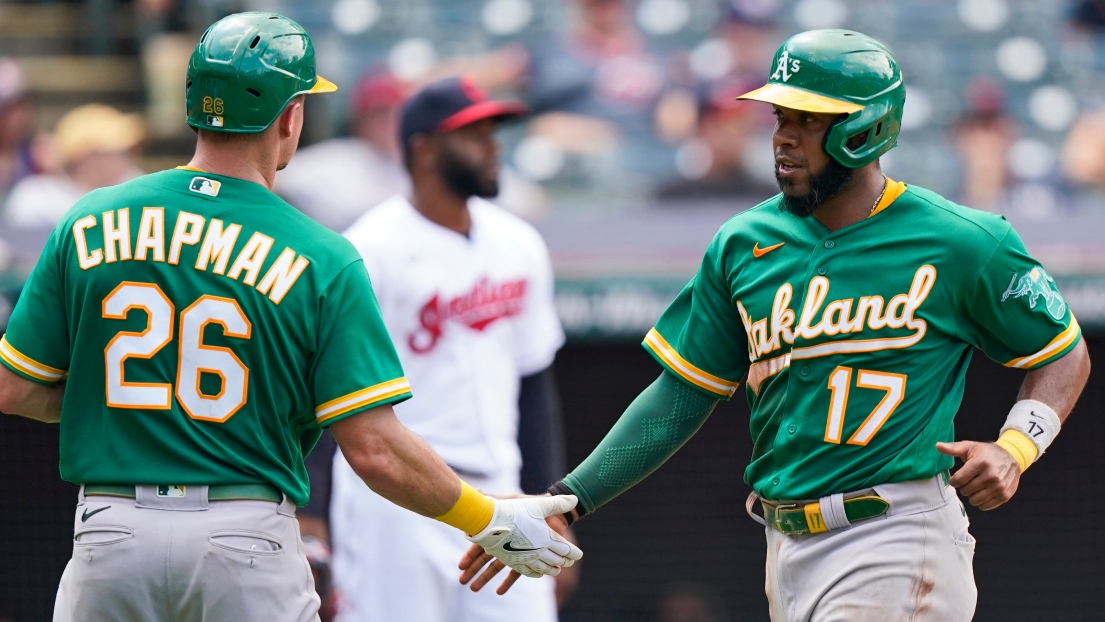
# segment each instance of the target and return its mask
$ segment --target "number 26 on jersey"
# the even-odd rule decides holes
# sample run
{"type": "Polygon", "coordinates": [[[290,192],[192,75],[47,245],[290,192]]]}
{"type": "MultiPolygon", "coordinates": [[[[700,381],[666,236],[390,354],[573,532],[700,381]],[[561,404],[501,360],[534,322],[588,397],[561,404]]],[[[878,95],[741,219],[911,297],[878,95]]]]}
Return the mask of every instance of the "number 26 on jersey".
{"type": "MultiPolygon", "coordinates": [[[[238,303],[234,299],[203,295],[180,314],[178,361],[174,393],[183,410],[193,419],[224,423],[247,402],[249,370],[233,352],[227,348],[203,344],[202,338],[207,324],[219,324],[225,336],[249,340],[252,327],[238,303]],[[221,381],[221,389],[217,395],[206,395],[199,390],[202,373],[217,375],[221,381]]],[[[111,407],[130,409],[169,410],[174,391],[170,383],[126,382],[124,367],[128,359],[149,359],[172,341],[176,308],[158,286],[150,283],[122,282],[102,302],[102,316],[107,319],[125,320],[133,309],[147,313],[147,326],[142,332],[120,331],[105,347],[106,404],[111,407]]]]}

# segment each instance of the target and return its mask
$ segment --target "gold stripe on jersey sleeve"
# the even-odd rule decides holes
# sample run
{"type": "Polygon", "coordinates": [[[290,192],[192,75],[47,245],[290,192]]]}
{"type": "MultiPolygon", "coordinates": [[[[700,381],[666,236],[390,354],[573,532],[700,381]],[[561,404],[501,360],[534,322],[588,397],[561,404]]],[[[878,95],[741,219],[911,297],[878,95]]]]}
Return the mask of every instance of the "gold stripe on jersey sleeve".
{"type": "Polygon", "coordinates": [[[16,350],[7,340],[5,335],[0,340],[0,358],[17,370],[33,378],[46,382],[55,383],[65,378],[66,372],[40,363],[16,350]]]}
{"type": "Polygon", "coordinates": [[[316,422],[321,423],[346,413],[367,407],[390,398],[410,392],[409,382],[403,377],[388,381],[336,398],[316,407],[316,422]]]}
{"type": "Polygon", "coordinates": [[[1080,327],[1072,314],[1069,326],[1038,352],[1022,357],[1016,358],[1004,364],[1008,367],[1019,368],[1030,368],[1040,363],[1069,346],[1080,336],[1080,327]]]}
{"type": "Polygon", "coordinates": [[[731,397],[739,385],[739,382],[731,382],[704,371],[687,361],[653,328],[646,336],[644,344],[658,356],[673,371],[689,382],[712,393],[726,398],[731,397]]]}

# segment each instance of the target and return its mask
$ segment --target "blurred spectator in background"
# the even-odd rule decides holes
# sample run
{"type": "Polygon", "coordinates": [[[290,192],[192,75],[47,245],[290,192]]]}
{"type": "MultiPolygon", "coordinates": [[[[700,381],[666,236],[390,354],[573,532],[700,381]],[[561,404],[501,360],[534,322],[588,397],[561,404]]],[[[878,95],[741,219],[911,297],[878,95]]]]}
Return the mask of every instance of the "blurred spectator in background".
{"type": "Polygon", "coordinates": [[[680,85],[673,79],[666,59],[653,48],[634,20],[633,0],[573,0],[570,4],[571,21],[565,33],[524,45],[512,44],[480,56],[453,58],[441,64],[433,78],[461,73],[471,75],[478,84],[492,90],[507,89],[515,91],[531,108],[533,115],[513,160],[521,173],[534,181],[549,181],[565,171],[580,178],[571,181],[599,185],[627,185],[640,188],[673,172],[671,144],[693,131],[695,106],[692,84],[680,85]]]}
{"type": "Polygon", "coordinates": [[[1070,8],[1064,27],[1058,37],[1064,59],[1064,64],[1076,71],[1086,72],[1089,76],[1102,69],[1102,41],[1101,33],[1105,27],[1105,0],[1074,0],[1069,4],[1070,8]]]}
{"type": "Polygon", "coordinates": [[[1014,182],[1008,166],[1008,153],[1018,131],[1017,122],[1006,113],[1004,92],[998,84],[989,80],[977,79],[967,86],[967,109],[951,127],[952,138],[961,164],[959,169],[962,173],[960,189],[956,197],[957,202],[978,209],[996,212],[1002,212],[1002,204],[1014,182]]]}
{"type": "Polygon", "coordinates": [[[750,91],[764,79],[760,75],[754,81],[733,79],[715,83],[701,88],[698,122],[693,136],[682,143],[677,156],[677,168],[684,179],[661,188],[657,194],[660,199],[691,198],[718,198],[740,196],[754,197],[756,203],[780,191],[773,179],[770,162],[763,162],[763,171],[752,170],[747,158],[764,145],[754,140],[774,123],[772,117],[765,114],[765,107],[757,106],[752,102],[735,100],[736,96],[750,91]]]}
{"type": "Polygon", "coordinates": [[[779,8],[779,0],[724,0],[722,8],[722,15],[716,30],[716,36],[726,44],[728,54],[720,61],[726,69],[725,74],[743,79],[752,79],[762,81],[765,67],[770,67],[773,55],[782,40],[775,27],[779,8]]]}
{"type": "Polygon", "coordinates": [[[331,139],[300,150],[292,163],[277,175],[275,191],[313,219],[338,232],[343,231],[370,208],[396,194],[407,194],[410,182],[401,160],[398,138],[398,115],[407,87],[387,72],[373,71],[364,76],[354,89],[348,119],[348,137],[331,139]]]}
{"type": "Polygon", "coordinates": [[[141,51],[140,55],[146,87],[146,117],[148,129],[153,136],[165,136],[182,135],[189,130],[179,121],[187,115],[180,93],[181,85],[185,82],[187,65],[197,38],[188,19],[187,2],[180,0],[135,0],[136,27],[141,51]]]}
{"type": "Polygon", "coordinates": [[[725,610],[725,606],[717,594],[704,585],[691,583],[673,585],[666,590],[663,598],[659,604],[657,618],[659,622],[721,622],[731,619],[725,610]]]}
{"type": "Polygon", "coordinates": [[[119,184],[144,174],[136,162],[137,153],[145,137],[144,124],[137,115],[128,115],[106,105],[91,104],[72,109],[59,120],[54,133],[54,144],[63,169],[57,174],[42,173],[23,178],[11,191],[3,210],[5,237],[19,256],[21,264],[30,261],[31,265],[20,266],[29,269],[53,227],[71,206],[86,193],[98,188],[119,184]]]}
{"type": "Polygon", "coordinates": [[[974,208],[1003,214],[1011,218],[1032,220],[1051,216],[1070,202],[1063,195],[1054,171],[1054,151],[1040,140],[1023,136],[1024,129],[1006,106],[1005,92],[997,82],[978,77],[966,86],[967,105],[963,113],[949,128],[958,159],[958,169],[961,173],[958,192],[953,195],[958,203],[974,208]]]}
{"type": "Polygon", "coordinates": [[[737,196],[754,196],[756,202],[779,191],[773,179],[771,162],[757,155],[771,152],[767,145],[774,120],[769,111],[734,98],[764,82],[764,71],[780,41],[775,28],[778,0],[725,0],[721,6],[721,16],[710,37],[697,46],[687,57],[687,72],[698,80],[696,121],[693,132],[680,143],[674,160],[679,179],[660,188],[656,196],[661,199],[686,198],[719,198],[737,196]]]}
{"type": "Polygon", "coordinates": [[[34,153],[31,128],[33,119],[33,111],[31,103],[25,90],[22,72],[16,62],[10,58],[0,57],[0,201],[2,201],[14,185],[23,178],[38,172],[34,153]]]}
{"type": "Polygon", "coordinates": [[[653,113],[664,91],[666,73],[663,59],[647,48],[647,42],[633,20],[632,3],[628,0],[574,0],[578,13],[569,30],[556,40],[537,45],[530,52],[530,65],[525,88],[530,103],[535,113],[557,111],[601,119],[635,131],[647,131],[651,126],[653,113]]]}
{"type": "Polygon", "coordinates": [[[1081,114],[1072,125],[1062,147],[1060,168],[1068,180],[1082,186],[1087,186],[1100,191],[1105,189],[1105,108],[1097,108],[1081,114]]]}
{"type": "Polygon", "coordinates": [[[689,90],[676,88],[669,79],[668,69],[662,56],[650,48],[633,18],[633,3],[629,0],[575,0],[576,18],[562,37],[535,45],[529,51],[528,71],[522,82],[522,91],[535,116],[529,133],[551,140],[564,151],[598,156],[616,154],[623,167],[638,173],[670,173],[671,163],[663,144],[693,127],[694,99],[689,90]]]}
{"type": "Polygon", "coordinates": [[[187,32],[190,27],[186,8],[189,3],[181,0],[134,0],[134,7],[139,37],[143,38],[152,34],[167,32],[187,32]]]}
{"type": "Polygon", "coordinates": [[[1077,0],[1073,5],[1070,18],[1068,23],[1075,28],[1090,33],[1099,33],[1105,29],[1105,0],[1077,0]]]}

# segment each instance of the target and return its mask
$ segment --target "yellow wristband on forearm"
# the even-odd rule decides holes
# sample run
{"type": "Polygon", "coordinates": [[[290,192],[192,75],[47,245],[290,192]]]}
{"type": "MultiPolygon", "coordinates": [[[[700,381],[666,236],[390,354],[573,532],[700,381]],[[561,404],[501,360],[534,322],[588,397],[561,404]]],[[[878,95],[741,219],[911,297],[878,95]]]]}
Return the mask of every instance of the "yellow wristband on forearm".
{"type": "Polygon", "coordinates": [[[465,482],[461,481],[461,492],[457,501],[449,511],[435,519],[461,530],[469,536],[479,533],[491,522],[495,508],[495,503],[491,498],[481,493],[465,482]]]}
{"type": "Polygon", "coordinates": [[[1017,462],[1020,467],[1022,474],[1033,463],[1038,455],[1038,449],[1031,439],[1023,433],[1018,430],[1012,429],[1008,429],[1001,434],[996,444],[1010,453],[1017,462]]]}

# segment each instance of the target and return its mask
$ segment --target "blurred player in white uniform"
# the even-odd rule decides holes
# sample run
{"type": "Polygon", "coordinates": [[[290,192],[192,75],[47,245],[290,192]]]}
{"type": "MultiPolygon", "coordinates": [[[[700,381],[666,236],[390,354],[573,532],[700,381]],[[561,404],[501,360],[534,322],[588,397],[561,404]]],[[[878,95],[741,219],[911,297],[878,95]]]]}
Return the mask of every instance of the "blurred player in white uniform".
{"type": "MultiPolygon", "coordinates": [[[[522,493],[521,474],[524,470],[532,490],[553,482],[563,461],[559,414],[549,368],[565,338],[553,307],[553,276],[548,252],[538,233],[529,225],[485,200],[498,193],[498,148],[493,135],[495,123],[524,113],[521,104],[489,100],[466,80],[455,78],[435,82],[413,96],[403,108],[400,135],[413,186],[410,197],[396,196],[370,211],[345,232],[364,258],[387,327],[417,399],[396,408],[400,420],[424,438],[466,482],[490,494],[522,493]]],[[[489,620],[540,622],[557,620],[553,577],[521,582],[505,596],[472,592],[457,582],[457,561],[470,544],[453,529],[392,505],[365,487],[340,455],[335,456],[330,518],[334,556],[334,580],[344,599],[339,621],[394,621],[443,622],[489,620]]]]}

